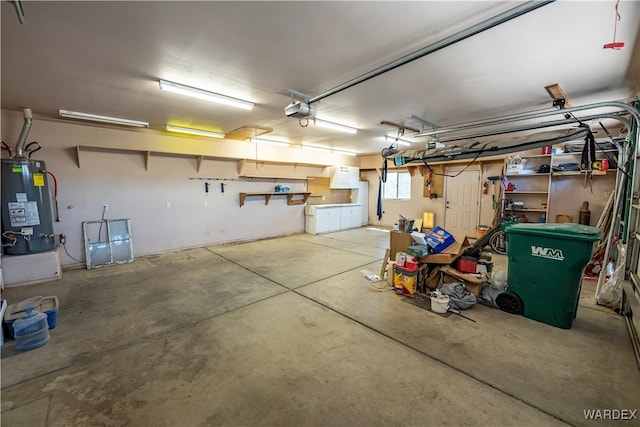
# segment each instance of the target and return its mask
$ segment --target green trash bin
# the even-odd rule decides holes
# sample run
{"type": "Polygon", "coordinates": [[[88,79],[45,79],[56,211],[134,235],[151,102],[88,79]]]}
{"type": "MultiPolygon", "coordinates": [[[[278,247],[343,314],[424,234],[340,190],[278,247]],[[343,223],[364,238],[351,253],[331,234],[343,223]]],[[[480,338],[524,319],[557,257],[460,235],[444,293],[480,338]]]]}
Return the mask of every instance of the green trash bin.
{"type": "Polygon", "coordinates": [[[506,227],[508,264],[507,286],[509,291],[515,293],[522,299],[524,316],[559,328],[570,329],[576,314],[584,269],[592,256],[594,243],[602,238],[602,233],[599,228],[570,223],[548,224],[530,223],[520,223],[506,227]]]}

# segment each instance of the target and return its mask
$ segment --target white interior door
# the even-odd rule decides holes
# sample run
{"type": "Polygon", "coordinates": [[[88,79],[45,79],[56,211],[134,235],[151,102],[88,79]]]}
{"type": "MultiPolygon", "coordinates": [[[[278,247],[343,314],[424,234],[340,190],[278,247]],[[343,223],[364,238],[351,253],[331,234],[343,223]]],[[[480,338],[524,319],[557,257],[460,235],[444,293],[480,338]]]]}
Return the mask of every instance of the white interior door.
{"type": "Polygon", "coordinates": [[[463,234],[474,239],[477,235],[478,217],[479,213],[480,183],[480,170],[467,170],[460,172],[460,168],[446,167],[445,188],[445,229],[453,234],[463,234]]]}

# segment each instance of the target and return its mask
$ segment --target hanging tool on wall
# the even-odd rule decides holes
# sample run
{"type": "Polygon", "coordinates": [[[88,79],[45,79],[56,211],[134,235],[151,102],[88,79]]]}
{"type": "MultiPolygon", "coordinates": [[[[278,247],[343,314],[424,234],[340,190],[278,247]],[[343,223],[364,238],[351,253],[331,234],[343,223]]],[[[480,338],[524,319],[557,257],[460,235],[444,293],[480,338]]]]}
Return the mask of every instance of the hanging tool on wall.
{"type": "Polygon", "coordinates": [[[500,180],[502,178],[499,176],[490,176],[486,178],[488,179],[487,180],[491,182],[492,188],[492,206],[494,210],[497,208],[498,203],[495,196],[495,185],[496,181],[500,180]]]}
{"type": "Polygon", "coordinates": [[[220,185],[221,189],[221,193],[224,193],[225,187],[225,183],[223,182],[222,181],[220,185]]]}
{"type": "Polygon", "coordinates": [[[205,193],[208,193],[209,191],[209,183],[207,182],[205,182],[205,193]]]}
{"type": "Polygon", "coordinates": [[[432,192],[432,184],[433,172],[430,170],[426,173],[425,178],[425,185],[427,188],[427,194],[430,199],[438,198],[438,194],[432,192]]]}

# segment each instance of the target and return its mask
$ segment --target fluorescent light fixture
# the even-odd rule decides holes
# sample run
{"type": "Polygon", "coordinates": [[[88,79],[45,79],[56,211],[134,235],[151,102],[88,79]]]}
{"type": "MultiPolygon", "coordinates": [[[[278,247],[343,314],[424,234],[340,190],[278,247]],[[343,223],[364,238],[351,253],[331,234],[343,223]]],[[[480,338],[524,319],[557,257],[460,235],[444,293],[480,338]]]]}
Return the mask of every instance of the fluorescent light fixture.
{"type": "Polygon", "coordinates": [[[254,104],[251,102],[212,92],[163,80],[159,80],[159,84],[161,89],[166,91],[180,94],[200,99],[231,106],[247,110],[252,110],[254,104]]]}
{"type": "Polygon", "coordinates": [[[287,139],[273,136],[266,137],[260,136],[262,137],[254,137],[250,138],[251,143],[252,142],[266,144],[276,145],[283,146],[289,146],[289,142],[287,139]]]}
{"type": "Polygon", "coordinates": [[[410,146],[412,142],[408,140],[400,138],[397,138],[389,135],[385,135],[385,139],[388,143],[390,141],[393,143],[397,143],[395,144],[406,146],[410,146]]]}
{"type": "Polygon", "coordinates": [[[327,147],[317,146],[302,144],[301,147],[303,149],[317,151],[325,151],[329,152],[333,151],[332,149],[327,147]]]}
{"type": "Polygon", "coordinates": [[[78,119],[99,122],[115,124],[128,126],[149,128],[149,122],[131,120],[129,119],[106,116],[93,114],[59,109],[59,115],[62,117],[78,119]]]}
{"type": "Polygon", "coordinates": [[[167,131],[179,133],[190,134],[194,135],[210,137],[215,138],[224,138],[226,134],[222,133],[216,132],[197,129],[191,128],[180,127],[166,124],[168,125],[165,126],[167,131]]]}
{"type": "Polygon", "coordinates": [[[356,156],[357,153],[352,151],[344,150],[338,150],[334,149],[333,151],[335,154],[339,154],[352,156],[356,156]]]}
{"type": "Polygon", "coordinates": [[[359,129],[352,127],[340,124],[319,119],[315,118],[314,121],[315,125],[326,128],[352,134],[356,134],[359,129]]]}

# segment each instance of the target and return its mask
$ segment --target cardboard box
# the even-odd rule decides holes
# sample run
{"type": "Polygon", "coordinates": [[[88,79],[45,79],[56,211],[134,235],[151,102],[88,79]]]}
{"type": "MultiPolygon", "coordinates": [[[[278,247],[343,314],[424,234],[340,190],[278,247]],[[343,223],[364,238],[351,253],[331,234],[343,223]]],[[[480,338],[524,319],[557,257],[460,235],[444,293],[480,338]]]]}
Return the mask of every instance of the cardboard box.
{"type": "Polygon", "coordinates": [[[395,260],[396,254],[398,252],[407,252],[408,247],[413,244],[413,241],[410,234],[402,232],[396,231],[390,231],[390,260],[395,260]]]}
{"type": "Polygon", "coordinates": [[[441,253],[455,242],[455,237],[444,229],[440,227],[435,227],[432,231],[424,236],[424,240],[426,244],[431,248],[435,254],[441,253]]]}
{"type": "Polygon", "coordinates": [[[471,246],[466,236],[464,235],[454,235],[455,239],[455,242],[438,254],[434,254],[418,259],[418,263],[445,264],[450,264],[456,260],[463,252],[471,246]]]}
{"type": "Polygon", "coordinates": [[[473,294],[478,298],[485,283],[488,279],[487,274],[479,274],[463,273],[450,266],[443,266],[440,270],[444,275],[444,279],[443,283],[459,282],[463,284],[467,290],[473,294]]]}

